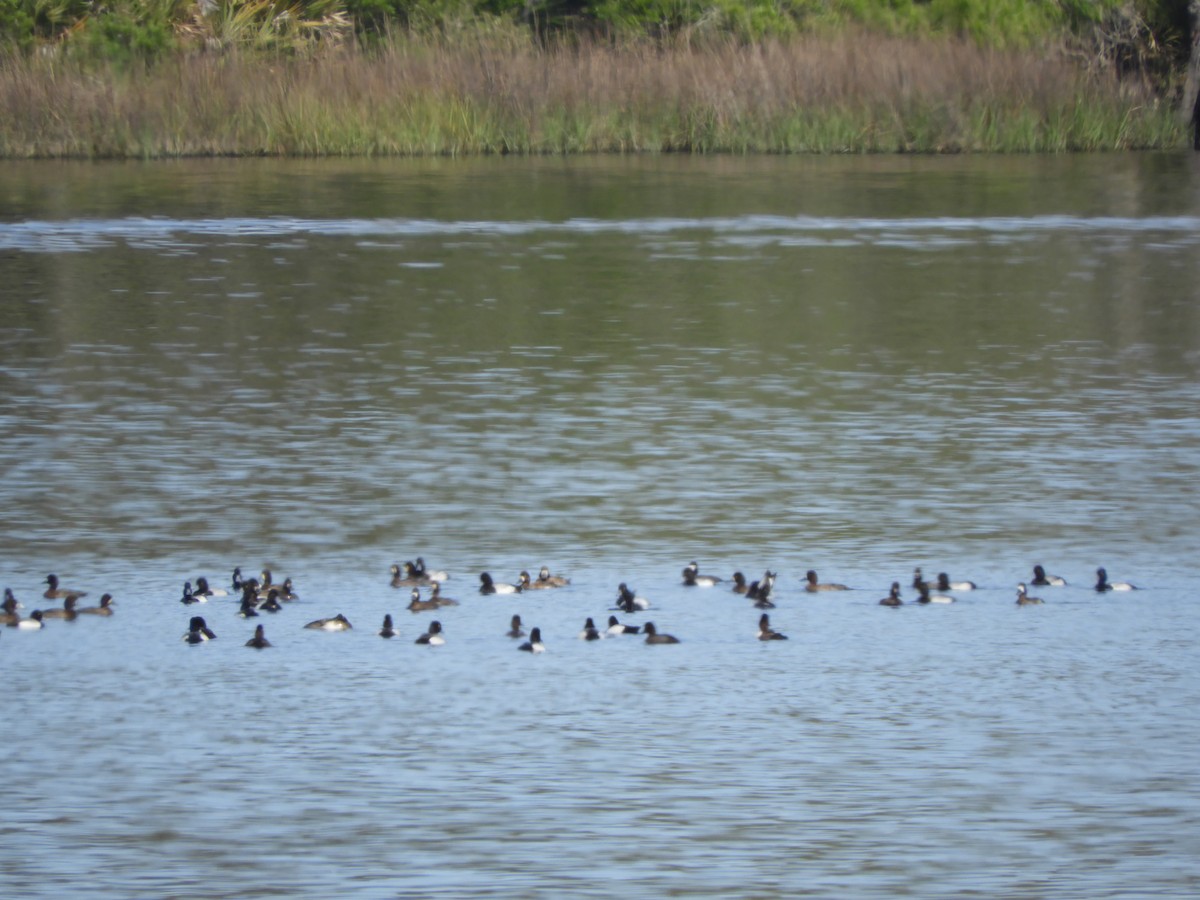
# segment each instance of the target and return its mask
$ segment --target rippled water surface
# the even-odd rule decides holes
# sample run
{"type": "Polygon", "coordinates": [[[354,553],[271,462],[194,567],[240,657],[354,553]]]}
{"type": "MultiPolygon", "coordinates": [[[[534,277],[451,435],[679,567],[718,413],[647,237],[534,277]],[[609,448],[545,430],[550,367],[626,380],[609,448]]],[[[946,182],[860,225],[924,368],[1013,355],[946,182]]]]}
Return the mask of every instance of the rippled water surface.
{"type": "Polygon", "coordinates": [[[1187,155],[1047,159],[644,159],[0,165],[0,572],[28,614],[42,607],[45,575],[117,601],[116,614],[0,631],[6,752],[0,760],[0,896],[203,897],[303,896],[1188,897],[1200,893],[1200,694],[1195,623],[1200,474],[1200,169],[1187,155]],[[182,583],[202,575],[227,588],[233,568],[293,577],[300,599],[247,623],[230,596],[182,606],[182,583]],[[647,646],[639,637],[578,641],[585,617],[606,621],[621,581],[652,600],[651,611],[617,615],[679,636],[679,646],[647,646]],[[387,568],[418,556],[451,573],[443,591],[461,605],[413,614],[387,568]],[[733,571],[757,578],[778,571],[771,622],[789,641],[757,641],[758,609],[729,589],[733,571]],[[572,585],[505,598],[479,595],[479,572],[507,580],[546,564],[572,585]],[[978,582],[951,605],[919,605],[909,584],[916,567],[978,582]],[[1015,588],[1039,561],[1070,582],[1018,609],[1015,588]],[[514,612],[543,631],[547,652],[525,655],[505,633],[514,612]],[[711,589],[683,587],[679,571],[691,560],[727,581],[711,589]],[[194,648],[179,639],[198,611],[219,637],[194,648]],[[1122,594],[1092,591],[1097,566],[1142,589],[1122,594]],[[808,568],[852,590],[808,595],[801,587],[808,568]],[[355,624],[347,634],[301,628],[340,611],[355,624]],[[435,617],[445,625],[445,647],[412,643],[435,617]],[[877,605],[893,580],[904,585],[904,608],[877,605]],[[399,639],[376,636],[384,613],[396,617],[399,639]],[[274,647],[245,648],[257,620],[274,647]]]}

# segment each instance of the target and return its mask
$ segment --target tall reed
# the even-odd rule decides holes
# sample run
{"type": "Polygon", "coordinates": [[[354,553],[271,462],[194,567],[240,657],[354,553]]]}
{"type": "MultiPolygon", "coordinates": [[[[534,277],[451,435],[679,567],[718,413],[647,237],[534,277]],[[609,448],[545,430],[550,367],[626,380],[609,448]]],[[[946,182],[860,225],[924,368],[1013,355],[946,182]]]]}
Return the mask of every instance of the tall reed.
{"type": "Polygon", "coordinates": [[[575,43],[544,48],[508,33],[443,40],[402,36],[370,55],[347,49],[314,59],[211,55],[180,56],[149,68],[97,69],[54,57],[8,58],[0,66],[0,155],[10,157],[145,157],[234,154],[325,155],[389,155],[634,152],[773,153],[916,152],[1048,152],[1183,147],[1187,136],[1174,113],[1144,84],[1084,73],[1062,53],[989,49],[965,40],[893,38],[861,33],[666,47],[651,42],[575,43]]]}

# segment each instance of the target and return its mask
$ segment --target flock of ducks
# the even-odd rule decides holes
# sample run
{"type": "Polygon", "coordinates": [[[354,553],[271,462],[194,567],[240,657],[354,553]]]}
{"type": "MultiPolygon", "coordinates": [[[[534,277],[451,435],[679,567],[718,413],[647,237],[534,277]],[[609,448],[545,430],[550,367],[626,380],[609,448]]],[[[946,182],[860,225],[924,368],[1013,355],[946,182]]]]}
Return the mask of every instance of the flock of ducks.
{"type": "MultiPolygon", "coordinates": [[[[186,606],[208,602],[209,598],[240,594],[239,618],[252,618],[280,611],[285,603],[298,599],[291,577],[275,583],[271,571],[264,569],[257,578],[243,578],[241,568],[234,568],[229,591],[211,586],[203,575],[184,584],[180,602],[186,606]]],[[[18,612],[23,606],[7,588],[0,609],[0,624],[19,630],[39,630],[50,619],[74,620],[82,615],[112,616],[114,601],[110,593],[101,596],[97,606],[79,607],[87,592],[62,587],[56,574],[49,574],[42,599],[61,601],[61,606],[34,610],[25,618],[18,612]]],[[[446,571],[428,569],[420,556],[416,560],[390,566],[392,588],[411,588],[408,611],[418,613],[459,605],[459,601],[441,594],[442,586],[450,577],[446,571]]],[[[488,571],[480,574],[480,595],[504,595],[569,586],[571,580],[542,566],[536,578],[523,569],[515,582],[497,582],[488,571]]],[[[578,636],[585,641],[635,634],[651,645],[680,643],[674,635],[659,632],[651,620],[639,626],[622,623],[612,614],[602,630],[589,616],[578,636]]],[[[972,581],[950,579],[947,573],[940,573],[930,582],[916,568],[911,587],[917,591],[916,604],[955,603],[955,594],[977,589],[972,581]]],[[[735,572],[730,580],[733,592],[745,596],[760,610],[775,608],[771,598],[778,575],[768,569],[760,579],[748,582],[742,572],[735,572]]],[[[1066,580],[1035,564],[1031,580],[1017,585],[1017,606],[1043,605],[1043,599],[1029,594],[1029,587],[1065,587],[1066,580]]],[[[536,654],[546,651],[540,627],[532,627],[527,636],[520,616],[513,614],[507,636],[513,639],[527,638],[517,649],[536,654]]],[[[651,602],[621,582],[612,612],[639,613],[651,609],[651,602]]],[[[681,570],[685,587],[710,588],[726,583],[724,578],[702,573],[694,560],[681,570]]],[[[192,616],[182,640],[191,645],[202,644],[217,637],[202,616],[192,616]]],[[[848,591],[848,585],[820,580],[815,570],[808,570],[802,587],[807,593],[848,591]]],[[[354,626],[340,613],[306,623],[305,630],[348,631],[354,626]]],[[[1099,593],[1138,590],[1129,582],[1110,582],[1105,568],[1098,568],[1094,590],[1099,593]]],[[[441,622],[434,619],[414,643],[439,647],[447,642],[441,622]]],[[[768,613],[763,611],[758,622],[759,641],[787,640],[787,636],[772,629],[768,613]]],[[[887,596],[877,602],[883,607],[904,606],[900,582],[893,582],[887,596]]],[[[260,623],[246,646],[257,650],[272,647],[260,623]]],[[[387,640],[399,636],[391,614],[386,614],[378,634],[387,640]]]]}

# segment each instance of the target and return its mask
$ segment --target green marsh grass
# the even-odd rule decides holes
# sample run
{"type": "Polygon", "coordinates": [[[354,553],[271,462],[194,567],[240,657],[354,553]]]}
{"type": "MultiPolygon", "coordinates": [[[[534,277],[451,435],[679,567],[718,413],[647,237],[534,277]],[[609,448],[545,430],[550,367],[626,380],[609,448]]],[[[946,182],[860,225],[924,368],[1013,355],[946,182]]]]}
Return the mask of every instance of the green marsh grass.
{"type": "Polygon", "coordinates": [[[508,34],[446,39],[399,37],[370,54],[343,48],[315,58],[227,54],[180,55],[149,66],[105,67],[56,56],[13,56],[0,61],[0,155],[8,157],[154,157],[200,155],[422,155],[686,152],[698,153],[1059,152],[1187,147],[1186,126],[1145,83],[1084,72],[1063,52],[982,48],[967,40],[889,37],[864,33],[767,39],[751,44],[723,41],[668,47],[644,40],[613,44],[573,42],[547,48],[508,34]]]}

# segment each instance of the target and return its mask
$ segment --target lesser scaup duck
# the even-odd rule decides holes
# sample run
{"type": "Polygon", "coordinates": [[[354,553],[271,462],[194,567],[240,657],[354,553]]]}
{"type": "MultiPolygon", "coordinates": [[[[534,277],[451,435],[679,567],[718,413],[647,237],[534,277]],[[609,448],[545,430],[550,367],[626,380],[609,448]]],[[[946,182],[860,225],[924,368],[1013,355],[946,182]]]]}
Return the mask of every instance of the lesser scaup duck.
{"type": "MultiPolygon", "coordinates": [[[[898,582],[893,582],[888,596],[879,601],[879,605],[893,607],[897,607],[904,604],[900,597],[900,586],[898,582]]],[[[920,583],[924,586],[924,582],[920,583]]]]}
{"type": "Polygon", "coordinates": [[[88,592],[64,588],[60,588],[58,576],[54,574],[49,574],[45,582],[48,586],[47,590],[43,593],[43,599],[64,599],[69,596],[73,596],[77,598],[86,596],[88,592]]]}
{"type": "Polygon", "coordinates": [[[232,590],[239,593],[243,591],[244,583],[240,567],[235,567],[232,573],[231,580],[231,584],[232,590]]]}
{"type": "Polygon", "coordinates": [[[1065,579],[1056,575],[1047,575],[1042,565],[1038,564],[1033,567],[1033,578],[1030,583],[1035,586],[1054,586],[1058,587],[1067,585],[1065,579]]]}
{"type": "Polygon", "coordinates": [[[1097,582],[1094,589],[1098,592],[1115,591],[1130,591],[1138,589],[1133,584],[1126,582],[1108,582],[1105,568],[1099,568],[1097,571],[1097,582]]]}
{"type": "Polygon", "coordinates": [[[606,633],[610,635],[637,634],[640,632],[640,626],[625,625],[620,623],[615,616],[610,616],[608,620],[608,626],[606,633]]]}
{"type": "Polygon", "coordinates": [[[258,624],[253,637],[246,642],[245,646],[257,649],[262,649],[271,647],[270,642],[265,638],[264,625],[258,624]]]}
{"type": "Polygon", "coordinates": [[[768,613],[763,613],[759,621],[758,639],[763,641],[770,640],[786,640],[787,636],[781,633],[774,631],[770,625],[768,613]]]}
{"type": "Polygon", "coordinates": [[[1017,594],[1016,605],[1034,605],[1043,604],[1044,602],[1041,598],[1028,595],[1026,586],[1023,582],[1017,585],[1017,594]]]}
{"type": "Polygon", "coordinates": [[[0,615],[0,623],[7,625],[14,625],[21,619],[18,610],[21,606],[12,593],[11,589],[6,589],[4,600],[0,607],[3,611],[0,615]]]}
{"type": "Polygon", "coordinates": [[[291,602],[299,599],[299,595],[294,590],[294,586],[292,578],[289,575],[278,589],[278,600],[285,602],[291,602]]]}
{"type": "Polygon", "coordinates": [[[252,591],[251,593],[244,594],[237,615],[242,618],[258,617],[256,598],[252,591]]]}
{"type": "Polygon", "coordinates": [[[416,644],[439,646],[444,644],[445,640],[440,622],[435,620],[430,623],[428,631],[418,637],[415,641],[416,644]]]}
{"type": "Polygon", "coordinates": [[[516,586],[522,591],[534,589],[547,589],[552,587],[551,585],[538,583],[532,581],[530,573],[523,569],[519,574],[517,579],[516,586]]]}
{"type": "Polygon", "coordinates": [[[427,568],[423,558],[417,557],[416,561],[412,569],[412,574],[416,577],[431,583],[448,581],[450,577],[448,573],[442,570],[431,570],[427,568]]]}
{"type": "Polygon", "coordinates": [[[645,643],[650,644],[676,644],[681,642],[677,638],[672,635],[658,632],[653,622],[646,622],[643,627],[643,631],[646,636],[645,643]]]}
{"type": "Polygon", "coordinates": [[[206,577],[200,576],[196,578],[196,585],[194,593],[198,595],[203,595],[211,597],[216,596],[227,596],[227,592],[223,589],[210,587],[206,577]]]}
{"type": "Polygon", "coordinates": [[[601,639],[602,635],[596,627],[593,618],[587,618],[583,628],[579,635],[579,639],[591,641],[601,639]]]}
{"type": "Polygon", "coordinates": [[[383,620],[382,626],[379,635],[384,638],[391,638],[397,636],[397,633],[394,627],[392,617],[390,614],[386,614],[383,620]]]}
{"type": "Polygon", "coordinates": [[[81,614],[87,614],[103,616],[111,616],[113,613],[112,604],[115,602],[111,594],[105,593],[99,599],[99,606],[83,608],[77,611],[81,614]]]}
{"type": "Polygon", "coordinates": [[[683,583],[686,586],[709,587],[715,586],[723,580],[719,577],[708,575],[700,575],[699,570],[698,563],[694,561],[685,566],[682,571],[683,583]]]}
{"type": "Polygon", "coordinates": [[[438,602],[432,599],[421,600],[419,588],[414,587],[411,592],[410,598],[410,602],[407,607],[409,611],[415,613],[419,612],[436,610],[439,606],[438,602]]]}
{"type": "Polygon", "coordinates": [[[194,616],[190,619],[188,631],[183,636],[183,640],[191,644],[199,644],[216,638],[215,633],[208,627],[204,618],[200,616],[194,616]]]}
{"type": "Polygon", "coordinates": [[[514,614],[511,619],[510,624],[510,629],[507,633],[507,636],[514,639],[524,637],[525,633],[522,629],[522,624],[520,616],[514,614]]]}
{"type": "Polygon", "coordinates": [[[8,627],[12,627],[20,630],[40,630],[43,626],[43,615],[42,610],[33,610],[28,618],[21,618],[18,616],[16,620],[9,622],[8,627]]]}
{"type": "Polygon", "coordinates": [[[271,613],[277,613],[283,608],[279,601],[280,594],[277,588],[272,588],[267,594],[266,599],[259,603],[258,608],[263,611],[271,613]]]}
{"type": "Polygon", "coordinates": [[[808,570],[806,573],[806,578],[805,591],[810,592],[835,591],[842,591],[848,589],[846,585],[835,583],[823,583],[819,582],[817,574],[815,570],[808,570]]]}
{"type": "Polygon", "coordinates": [[[390,570],[392,577],[390,583],[393,588],[407,587],[416,586],[422,584],[422,580],[413,574],[413,564],[410,562],[405,562],[402,570],[400,565],[396,564],[391,565],[390,570]]]}
{"type": "Polygon", "coordinates": [[[732,576],[733,585],[732,589],[733,593],[744,594],[748,591],[748,584],[743,573],[739,571],[735,571],[732,576]]]}
{"type": "Polygon", "coordinates": [[[769,596],[763,596],[762,592],[762,588],[759,581],[755,580],[748,585],[745,596],[754,603],[755,607],[761,609],[770,609],[775,608],[775,604],[769,600],[769,596]]]}
{"type": "Polygon", "coordinates": [[[438,606],[442,607],[459,605],[457,600],[447,597],[443,597],[440,592],[441,583],[436,581],[431,583],[429,601],[433,602],[438,606]]]}
{"type": "Polygon", "coordinates": [[[545,651],[545,647],[542,641],[540,628],[532,627],[530,634],[530,640],[521,644],[518,648],[519,650],[536,654],[541,653],[545,651]]]}
{"type": "Polygon", "coordinates": [[[352,625],[343,614],[340,613],[331,618],[319,619],[306,624],[303,628],[308,629],[332,631],[346,631],[352,629],[352,625]]]}
{"type": "Polygon", "coordinates": [[[923,577],[921,568],[917,567],[914,570],[912,585],[913,588],[919,591],[922,585],[926,583],[923,577]]]}
{"type": "Polygon", "coordinates": [[[968,591],[976,589],[975,583],[968,581],[957,581],[951,582],[947,573],[942,572],[937,575],[937,580],[934,589],[941,591],[968,591]]]}
{"type": "Polygon", "coordinates": [[[745,596],[754,603],[755,607],[759,609],[775,609],[775,604],[769,599],[775,582],[775,574],[768,570],[764,575],[763,579],[751,582],[747,589],[745,596]]]}
{"type": "Polygon", "coordinates": [[[562,587],[570,584],[570,579],[560,575],[555,575],[551,573],[548,567],[542,566],[539,571],[537,583],[545,586],[554,587],[562,587]]]}
{"type": "Polygon", "coordinates": [[[555,586],[551,584],[532,580],[530,573],[526,570],[522,570],[518,576],[517,585],[522,591],[529,590],[549,589],[555,586]]]}
{"type": "Polygon", "coordinates": [[[188,581],[184,584],[182,596],[180,602],[187,605],[207,602],[207,597],[203,595],[198,595],[194,593],[192,583],[188,581]]]}
{"type": "Polygon", "coordinates": [[[43,618],[60,619],[71,621],[77,619],[76,600],[76,595],[70,594],[63,599],[63,607],[43,610],[43,618]]]}
{"type": "Polygon", "coordinates": [[[483,572],[480,576],[481,587],[480,588],[480,593],[485,595],[500,594],[504,595],[509,594],[520,593],[522,589],[520,585],[516,585],[502,582],[495,582],[489,573],[483,572]]]}
{"type": "Polygon", "coordinates": [[[620,583],[618,591],[617,608],[627,613],[645,610],[650,608],[650,601],[643,597],[637,596],[633,591],[629,589],[625,583],[620,583]]]}
{"type": "Polygon", "coordinates": [[[919,589],[919,594],[917,602],[924,604],[932,603],[945,604],[956,602],[956,598],[945,593],[932,594],[930,586],[927,582],[923,582],[919,589]]]}

